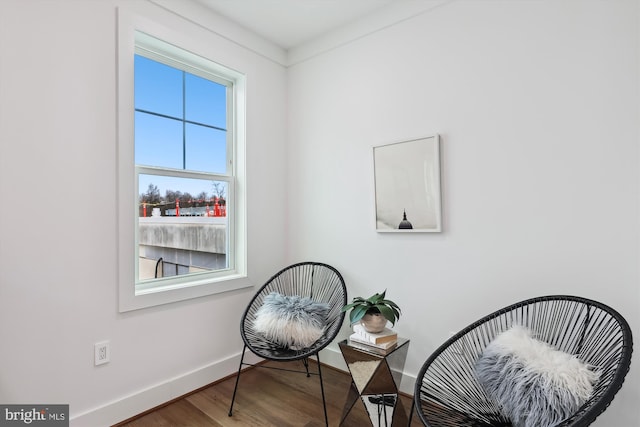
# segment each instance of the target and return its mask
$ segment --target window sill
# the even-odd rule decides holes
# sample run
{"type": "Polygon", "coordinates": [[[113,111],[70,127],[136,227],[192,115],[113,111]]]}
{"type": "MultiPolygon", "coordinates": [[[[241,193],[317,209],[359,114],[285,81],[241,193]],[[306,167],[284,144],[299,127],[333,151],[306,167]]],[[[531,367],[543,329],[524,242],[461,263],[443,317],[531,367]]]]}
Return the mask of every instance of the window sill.
{"type": "Polygon", "coordinates": [[[215,279],[210,278],[200,281],[191,281],[187,284],[178,285],[162,286],[132,292],[134,287],[132,283],[130,294],[119,294],[119,312],[126,312],[154,306],[167,304],[190,299],[232,291],[253,286],[245,275],[237,274],[215,279]]]}

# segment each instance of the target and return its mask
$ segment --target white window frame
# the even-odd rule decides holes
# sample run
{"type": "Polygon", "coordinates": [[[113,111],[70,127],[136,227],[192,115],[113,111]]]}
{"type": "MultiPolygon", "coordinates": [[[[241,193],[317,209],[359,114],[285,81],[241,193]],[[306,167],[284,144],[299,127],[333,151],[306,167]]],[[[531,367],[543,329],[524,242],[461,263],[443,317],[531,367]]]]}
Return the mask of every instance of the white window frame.
{"type": "MultiPolygon", "coordinates": [[[[185,35],[155,22],[120,8],[118,12],[118,43],[117,52],[118,100],[117,104],[118,132],[117,155],[118,203],[118,259],[119,311],[123,312],[220,293],[251,286],[247,278],[247,268],[245,165],[245,127],[246,119],[245,106],[246,80],[244,74],[216,63],[198,52],[203,49],[202,43],[185,35]],[[143,52],[148,57],[166,63],[187,64],[191,66],[186,71],[202,76],[210,72],[232,82],[233,89],[227,92],[233,99],[233,118],[228,127],[234,142],[228,145],[227,158],[231,160],[227,165],[227,175],[221,175],[218,180],[228,182],[228,201],[230,205],[228,223],[230,228],[228,245],[229,269],[173,277],[138,283],[137,241],[138,231],[138,173],[158,173],[153,168],[136,166],[134,155],[134,54],[143,52]]],[[[198,173],[175,171],[175,176],[192,177],[198,173]]]]}

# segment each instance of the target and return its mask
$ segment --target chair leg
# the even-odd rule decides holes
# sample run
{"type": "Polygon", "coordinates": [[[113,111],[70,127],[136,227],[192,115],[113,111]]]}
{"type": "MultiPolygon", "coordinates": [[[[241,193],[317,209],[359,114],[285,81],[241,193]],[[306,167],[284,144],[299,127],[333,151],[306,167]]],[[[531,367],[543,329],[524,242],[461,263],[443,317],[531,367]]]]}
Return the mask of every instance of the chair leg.
{"type": "Polygon", "coordinates": [[[243,364],[244,357],[247,346],[246,347],[246,343],[243,348],[240,361],[237,375],[233,394],[228,415],[230,417],[232,416],[232,412],[235,399],[239,381],[240,376],[243,364]]]}
{"type": "Polygon", "coordinates": [[[415,408],[415,400],[412,396],[412,403],[409,416],[408,419],[408,423],[407,425],[408,427],[411,426],[412,419],[415,408]]]}
{"type": "Polygon", "coordinates": [[[310,375],[309,368],[309,362],[308,358],[305,358],[301,361],[303,361],[303,364],[306,370],[306,375],[309,379],[310,375]]]}
{"type": "Polygon", "coordinates": [[[321,371],[321,366],[319,356],[319,352],[315,354],[317,359],[318,365],[318,371],[320,383],[323,406],[326,427],[329,427],[328,418],[326,404],[324,389],[322,376],[321,371]]]}

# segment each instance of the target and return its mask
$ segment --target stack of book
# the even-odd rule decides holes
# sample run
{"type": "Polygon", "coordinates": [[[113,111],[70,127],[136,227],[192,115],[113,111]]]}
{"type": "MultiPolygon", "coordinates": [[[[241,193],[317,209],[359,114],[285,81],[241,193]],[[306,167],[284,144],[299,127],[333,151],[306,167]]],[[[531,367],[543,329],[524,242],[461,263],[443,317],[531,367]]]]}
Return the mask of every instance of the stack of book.
{"type": "Polygon", "coordinates": [[[386,350],[396,345],[398,337],[396,332],[386,327],[382,332],[376,333],[367,332],[361,324],[355,324],[353,327],[354,333],[350,335],[349,339],[354,342],[359,343],[386,350]]]}

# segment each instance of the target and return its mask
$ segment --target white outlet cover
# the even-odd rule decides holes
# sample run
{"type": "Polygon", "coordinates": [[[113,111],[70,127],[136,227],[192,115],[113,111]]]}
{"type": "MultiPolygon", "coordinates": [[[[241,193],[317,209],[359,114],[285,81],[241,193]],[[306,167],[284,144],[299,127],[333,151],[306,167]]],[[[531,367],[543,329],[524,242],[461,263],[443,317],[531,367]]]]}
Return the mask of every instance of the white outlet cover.
{"type": "Polygon", "coordinates": [[[108,363],[110,360],[110,349],[108,341],[105,341],[94,344],[94,362],[95,366],[96,366],[108,363]]]}

